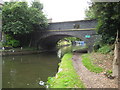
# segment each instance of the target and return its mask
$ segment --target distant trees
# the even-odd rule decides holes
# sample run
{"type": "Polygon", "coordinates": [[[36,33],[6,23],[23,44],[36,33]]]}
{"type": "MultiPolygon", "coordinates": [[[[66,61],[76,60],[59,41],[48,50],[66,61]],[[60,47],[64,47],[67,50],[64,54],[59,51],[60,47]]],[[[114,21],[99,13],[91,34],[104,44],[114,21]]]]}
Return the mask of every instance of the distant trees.
{"type": "Polygon", "coordinates": [[[75,41],[81,41],[81,39],[76,37],[66,37],[64,38],[60,40],[59,40],[57,44],[58,44],[58,46],[70,45],[71,44],[75,41]]]}
{"type": "MultiPolygon", "coordinates": [[[[48,23],[47,25],[47,20],[45,16],[42,11],[43,7],[44,6],[40,3],[38,2],[34,2],[33,1],[32,6],[28,6],[27,2],[5,2],[3,7],[2,8],[2,22],[3,20],[2,24],[3,22],[2,30],[4,33],[9,34],[16,39],[20,41],[22,36],[22,35],[26,34],[26,35],[30,36],[29,34],[34,31],[37,30],[42,30],[47,27],[48,23]]],[[[29,42],[29,39],[28,40],[29,42]]]]}

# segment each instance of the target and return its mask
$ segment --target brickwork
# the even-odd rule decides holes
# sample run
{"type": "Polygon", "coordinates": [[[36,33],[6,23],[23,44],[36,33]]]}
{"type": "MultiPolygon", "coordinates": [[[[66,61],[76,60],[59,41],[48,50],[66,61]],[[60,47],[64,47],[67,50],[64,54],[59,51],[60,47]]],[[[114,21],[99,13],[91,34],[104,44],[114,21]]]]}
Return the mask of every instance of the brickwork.
{"type": "Polygon", "coordinates": [[[44,31],[46,32],[38,32],[34,33],[34,40],[33,38],[34,45],[35,43],[38,48],[39,46],[43,48],[54,48],[57,42],[61,39],[65,37],[71,36],[72,37],[77,37],[83,40],[87,44],[89,48],[92,48],[95,41],[97,37],[96,35],[96,31],[94,30],[97,24],[97,21],[95,20],[84,20],[80,21],[77,21],[65,22],[49,23],[48,29],[46,30],[44,31]],[[85,36],[87,35],[90,35],[90,38],[88,39],[87,40],[85,36]]]}

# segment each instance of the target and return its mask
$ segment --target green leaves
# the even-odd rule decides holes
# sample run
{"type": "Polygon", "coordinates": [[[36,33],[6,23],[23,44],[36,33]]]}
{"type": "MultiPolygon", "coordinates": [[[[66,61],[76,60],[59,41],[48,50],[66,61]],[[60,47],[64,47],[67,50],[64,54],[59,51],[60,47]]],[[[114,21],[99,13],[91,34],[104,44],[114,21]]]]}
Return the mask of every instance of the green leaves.
{"type": "MultiPolygon", "coordinates": [[[[37,10],[39,9],[35,7],[35,4],[33,8],[33,6],[29,7],[26,2],[8,2],[4,4],[2,12],[4,13],[2,13],[3,17],[3,31],[6,33],[18,34],[22,34],[29,33],[37,29],[34,26],[36,25],[41,28],[38,29],[41,29],[42,27],[42,29],[47,27],[47,20],[45,16],[42,11],[41,12],[42,8],[41,6],[41,10],[37,10]]],[[[39,5],[41,5],[40,2],[39,5]]]]}
{"type": "MultiPolygon", "coordinates": [[[[38,30],[43,30],[47,27],[48,23],[47,24],[47,19],[43,13],[42,10],[43,7],[41,3],[35,3],[33,2],[31,6],[27,6],[29,5],[25,2],[5,2],[3,7],[2,8],[2,22],[3,26],[2,27],[2,31],[6,34],[7,34],[11,35],[14,39],[16,39],[11,41],[10,39],[8,42],[10,41],[10,43],[12,43],[17,41],[14,41],[17,40],[19,40],[20,41],[20,45],[26,46],[29,45],[31,38],[32,38],[31,33],[32,32],[38,30]],[[23,39],[24,37],[24,41],[23,39]]],[[[10,44],[8,43],[6,43],[8,44],[10,44]]],[[[14,46],[13,44],[12,46],[14,46]]]]}
{"type": "Polygon", "coordinates": [[[6,46],[18,47],[20,44],[21,43],[17,40],[16,40],[11,36],[7,34],[6,37],[6,42],[3,43],[3,46],[7,47],[6,46]]]}
{"type": "MultiPolygon", "coordinates": [[[[118,2],[94,2],[96,3],[92,3],[92,5],[89,10],[89,12],[88,10],[89,14],[86,15],[90,15],[88,16],[92,15],[91,13],[94,13],[92,14],[97,17],[95,17],[98,21],[97,30],[100,35],[101,33],[102,37],[103,43],[110,44],[114,43],[115,39],[117,30],[119,28],[120,18],[119,20],[120,16],[119,12],[120,10],[120,3],[118,2]],[[114,38],[114,40],[112,39],[110,39],[108,38],[112,38],[110,37],[114,38]]],[[[91,17],[90,19],[92,19],[91,17]]]]}
{"type": "Polygon", "coordinates": [[[42,4],[38,2],[33,2],[32,5],[33,8],[36,8],[41,11],[43,8],[43,4],[42,4]]]}

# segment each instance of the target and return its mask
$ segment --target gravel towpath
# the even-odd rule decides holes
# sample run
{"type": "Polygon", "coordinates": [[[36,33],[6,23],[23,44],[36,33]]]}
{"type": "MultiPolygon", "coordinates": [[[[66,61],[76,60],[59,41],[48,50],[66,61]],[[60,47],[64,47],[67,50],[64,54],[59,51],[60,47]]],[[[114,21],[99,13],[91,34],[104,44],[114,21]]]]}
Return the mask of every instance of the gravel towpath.
{"type": "Polygon", "coordinates": [[[98,74],[91,72],[82,64],[82,60],[80,56],[80,54],[76,53],[73,55],[72,61],[73,59],[73,64],[77,72],[80,77],[80,78],[83,82],[85,84],[86,88],[118,88],[118,84],[115,79],[109,79],[103,74],[105,73],[100,73],[98,74]]]}

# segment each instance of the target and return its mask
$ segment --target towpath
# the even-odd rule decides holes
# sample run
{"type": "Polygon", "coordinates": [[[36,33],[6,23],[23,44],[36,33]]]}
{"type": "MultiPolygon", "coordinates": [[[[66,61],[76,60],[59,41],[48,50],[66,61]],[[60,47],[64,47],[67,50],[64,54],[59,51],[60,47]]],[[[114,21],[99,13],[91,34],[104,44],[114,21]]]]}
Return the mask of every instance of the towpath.
{"type": "Polygon", "coordinates": [[[79,53],[74,53],[72,60],[73,60],[73,64],[77,72],[80,77],[80,78],[83,82],[87,88],[118,88],[118,84],[115,79],[109,79],[103,74],[105,73],[101,73],[97,74],[93,72],[90,72],[82,63],[82,59],[79,53]]]}

